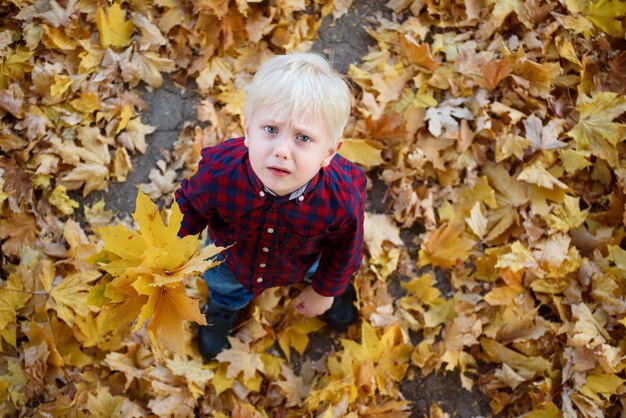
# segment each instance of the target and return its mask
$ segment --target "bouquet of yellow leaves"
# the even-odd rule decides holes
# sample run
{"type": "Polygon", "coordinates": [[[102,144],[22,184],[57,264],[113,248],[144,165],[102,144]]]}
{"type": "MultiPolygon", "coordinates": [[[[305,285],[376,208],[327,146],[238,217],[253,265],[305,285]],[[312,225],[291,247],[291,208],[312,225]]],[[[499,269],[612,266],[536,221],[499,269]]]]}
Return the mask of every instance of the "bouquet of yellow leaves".
{"type": "Polygon", "coordinates": [[[209,245],[199,249],[198,236],[177,237],[183,216],[175,201],[167,224],[158,208],[140,189],[136,201],[136,210],[132,215],[138,226],[138,231],[130,230],[122,224],[95,229],[104,241],[103,249],[88,260],[107,273],[91,291],[88,301],[95,305],[124,304],[123,312],[134,312],[138,317],[135,332],[148,320],[147,330],[154,345],[181,354],[188,335],[185,331],[185,320],[193,321],[201,325],[206,325],[206,320],[200,311],[198,301],[189,297],[185,290],[184,279],[201,273],[220,263],[212,258],[224,248],[209,245]]]}

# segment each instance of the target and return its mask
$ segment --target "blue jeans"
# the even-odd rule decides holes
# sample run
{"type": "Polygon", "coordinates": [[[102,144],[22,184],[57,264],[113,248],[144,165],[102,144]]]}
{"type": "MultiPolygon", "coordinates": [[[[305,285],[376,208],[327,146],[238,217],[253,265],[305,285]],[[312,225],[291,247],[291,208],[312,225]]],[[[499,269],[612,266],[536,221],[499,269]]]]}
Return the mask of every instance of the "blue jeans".
{"type": "MultiPolygon", "coordinates": [[[[233,311],[242,309],[247,306],[254,296],[253,292],[246,289],[238,280],[232,272],[227,266],[225,262],[208,270],[202,275],[207,284],[209,291],[209,303],[213,306],[219,308],[233,311]]],[[[305,274],[304,281],[310,282],[310,280],[316,271],[319,265],[319,258],[309,269],[305,274]]],[[[223,255],[219,254],[218,259],[223,259],[223,255]]]]}

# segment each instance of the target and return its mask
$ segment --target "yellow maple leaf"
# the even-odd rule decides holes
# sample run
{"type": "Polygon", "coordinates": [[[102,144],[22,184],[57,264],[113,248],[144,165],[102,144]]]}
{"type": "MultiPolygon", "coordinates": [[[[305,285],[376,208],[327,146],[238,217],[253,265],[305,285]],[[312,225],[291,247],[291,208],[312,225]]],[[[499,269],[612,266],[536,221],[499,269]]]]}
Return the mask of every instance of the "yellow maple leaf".
{"type": "Polygon", "coordinates": [[[119,116],[119,123],[115,133],[117,134],[126,128],[130,120],[133,115],[133,112],[131,106],[127,104],[125,104],[122,109],[119,116]]]}
{"type": "Polygon", "coordinates": [[[63,75],[55,74],[54,77],[54,83],[50,87],[50,93],[52,97],[59,99],[69,88],[72,85],[73,81],[71,77],[63,75]]]}
{"type": "Polygon", "coordinates": [[[542,163],[538,160],[532,164],[524,168],[517,178],[517,180],[521,180],[530,184],[534,184],[552,190],[556,186],[567,190],[567,185],[562,182],[552,175],[549,171],[544,168],[542,163]]]}
{"type": "Polygon", "coordinates": [[[470,254],[470,252],[476,242],[465,231],[463,220],[452,220],[439,228],[430,236],[419,251],[419,263],[420,267],[430,264],[434,266],[439,266],[445,268],[451,268],[458,262],[462,262],[466,261],[470,254]]]}
{"type": "Polygon", "coordinates": [[[212,378],[214,377],[215,373],[199,362],[191,360],[186,360],[176,355],[173,359],[167,359],[166,362],[168,368],[176,375],[184,377],[187,382],[187,386],[192,394],[196,399],[205,392],[205,387],[212,378]]]}
{"type": "Polygon", "coordinates": [[[153,338],[164,347],[176,353],[183,353],[185,341],[191,336],[186,333],[184,320],[190,320],[202,325],[207,325],[205,317],[200,311],[198,301],[190,298],[187,294],[182,283],[160,286],[153,285],[148,278],[143,277],[136,280],[133,285],[139,294],[148,296],[148,300],[142,307],[135,330],[138,330],[149,318],[148,330],[153,338]]]}
{"type": "Polygon", "coordinates": [[[479,202],[475,202],[475,203],[470,212],[470,216],[465,218],[465,221],[470,228],[477,236],[477,237],[482,239],[486,235],[488,224],[488,220],[483,214],[481,210],[481,206],[479,202]]]}
{"type": "Polygon", "coordinates": [[[559,408],[552,402],[543,402],[535,407],[531,412],[525,415],[525,418],[559,418],[563,416],[559,408]]]}
{"type": "Polygon", "coordinates": [[[96,231],[104,241],[103,250],[116,256],[121,259],[135,262],[138,265],[141,261],[142,256],[148,245],[145,239],[141,234],[130,230],[121,224],[111,226],[106,226],[101,228],[97,228],[96,231]]]}
{"type": "Polygon", "coordinates": [[[406,343],[406,337],[398,324],[393,324],[386,328],[383,334],[379,337],[376,330],[368,323],[364,321],[361,327],[361,345],[354,340],[340,339],[344,349],[344,357],[350,358],[351,366],[356,378],[357,387],[373,395],[376,390],[383,395],[390,395],[388,380],[399,382],[404,376],[408,368],[412,347],[406,343]]]}
{"type": "Polygon", "coordinates": [[[619,18],[626,15],[626,3],[621,0],[600,0],[596,1],[588,1],[588,9],[583,13],[597,28],[610,35],[616,37],[622,37],[624,34],[624,28],[619,18]]]}
{"type": "Polygon", "coordinates": [[[504,21],[511,13],[515,13],[519,15],[520,12],[523,8],[523,3],[519,0],[488,0],[488,5],[495,5],[489,16],[489,18],[479,32],[482,38],[485,39],[492,35],[495,30],[501,26],[504,21]]]}
{"type": "Polygon", "coordinates": [[[608,259],[614,262],[615,267],[610,269],[616,276],[620,276],[626,279],[626,251],[618,246],[612,245],[607,246],[608,252],[608,259]]]}
{"type": "Polygon", "coordinates": [[[91,416],[99,418],[111,417],[112,418],[122,417],[122,407],[124,398],[120,396],[112,396],[106,386],[98,386],[95,397],[92,393],[89,393],[86,404],[86,408],[91,416]]]}
{"type": "Polygon", "coordinates": [[[99,99],[97,95],[91,92],[81,92],[79,97],[69,102],[71,106],[75,109],[80,112],[87,113],[92,113],[100,109],[99,99]]]}
{"type": "Polygon", "coordinates": [[[566,59],[575,65],[581,70],[583,66],[578,57],[575,50],[573,44],[569,40],[565,38],[561,38],[557,37],[556,42],[557,40],[557,46],[559,53],[561,57],[566,59]]]}
{"type": "Polygon", "coordinates": [[[288,360],[290,359],[291,346],[301,355],[303,354],[308,344],[309,340],[308,334],[317,331],[323,327],[324,323],[316,317],[309,318],[298,316],[294,316],[292,321],[283,329],[278,333],[278,343],[288,360]]]}
{"type": "Polygon", "coordinates": [[[223,85],[232,80],[234,76],[231,60],[226,57],[220,57],[214,56],[209,63],[199,74],[196,80],[198,87],[201,91],[208,91],[214,87],[216,78],[219,78],[223,85]]]}
{"type": "MultiPolygon", "coordinates": [[[[130,64],[136,71],[139,78],[152,87],[161,87],[163,79],[161,72],[173,72],[176,68],[176,63],[170,59],[153,52],[149,52],[138,52],[134,53],[130,64]]],[[[132,80],[131,86],[135,84],[138,81],[132,80]]]]}
{"type": "Polygon", "coordinates": [[[589,152],[579,151],[568,149],[559,151],[559,157],[561,160],[566,171],[570,175],[575,174],[579,170],[585,169],[593,164],[587,158],[591,156],[589,152]]]}
{"type": "Polygon", "coordinates": [[[364,239],[371,257],[371,262],[379,264],[384,264],[384,255],[386,251],[383,247],[383,242],[389,242],[397,246],[405,245],[400,237],[400,231],[398,227],[391,216],[384,214],[377,214],[366,212],[364,222],[364,239]]]}
{"type": "Polygon", "coordinates": [[[4,328],[8,325],[16,320],[16,311],[24,307],[31,297],[24,287],[23,279],[18,274],[14,273],[9,275],[8,279],[5,286],[0,287],[0,329],[4,328]]]}
{"type": "Polygon", "coordinates": [[[183,216],[176,202],[174,203],[167,224],[156,205],[139,189],[136,202],[136,209],[133,216],[139,227],[139,231],[132,231],[120,224],[96,229],[105,242],[102,251],[88,259],[113,276],[113,280],[97,286],[92,291],[92,300],[98,304],[115,303],[130,299],[139,312],[136,330],[149,320],[148,330],[152,338],[158,345],[179,353],[184,349],[185,342],[188,338],[185,328],[185,321],[189,320],[206,325],[205,317],[200,313],[197,300],[189,298],[182,283],[185,278],[204,271],[217,263],[212,257],[223,249],[211,245],[204,247],[198,252],[198,236],[188,236],[180,239],[177,235],[183,216]]]}
{"type": "Polygon", "coordinates": [[[384,163],[381,154],[384,146],[378,142],[366,139],[347,138],[341,147],[340,152],[341,155],[351,161],[361,165],[368,169],[384,163]]]}
{"type": "Polygon", "coordinates": [[[130,151],[138,151],[143,154],[147,150],[146,135],[153,133],[157,128],[154,126],[148,125],[141,123],[141,117],[137,117],[129,121],[124,131],[118,135],[118,139],[122,145],[130,151]]]}
{"type": "Polygon", "coordinates": [[[585,383],[580,389],[581,393],[586,395],[593,399],[600,400],[599,395],[603,396],[608,401],[612,395],[622,394],[626,391],[623,386],[625,380],[614,374],[600,373],[587,375],[585,383]]]}
{"type": "MultiPolygon", "coordinates": [[[[32,324],[29,336],[30,342],[39,338],[45,338],[49,348],[53,348],[55,355],[59,357],[57,366],[70,365],[81,367],[93,363],[93,358],[82,351],[80,343],[75,337],[70,327],[63,322],[54,317],[51,317],[49,324],[32,324]],[[36,336],[39,332],[40,336],[36,336]]],[[[53,363],[52,354],[48,359],[49,363],[53,363]]]]}
{"type": "Polygon", "coordinates": [[[128,300],[122,304],[108,305],[104,306],[97,314],[91,314],[84,316],[77,316],[75,319],[75,335],[84,347],[91,347],[96,346],[102,350],[117,350],[120,346],[124,337],[130,329],[133,318],[137,317],[139,310],[136,303],[132,300],[128,300]]]}
{"type": "Polygon", "coordinates": [[[124,390],[127,390],[136,379],[139,380],[144,379],[147,375],[147,371],[139,368],[136,366],[134,358],[128,354],[124,354],[117,352],[109,352],[106,356],[103,362],[105,365],[113,371],[117,371],[123,373],[126,381],[124,390]]]}
{"type": "MultiPolygon", "coordinates": [[[[130,274],[146,274],[158,277],[158,284],[166,284],[181,280],[195,273],[201,273],[217,263],[213,260],[205,260],[219,253],[223,248],[208,245],[196,253],[198,245],[198,240],[196,236],[188,236],[180,239],[177,235],[183,216],[176,202],[173,204],[169,220],[166,226],[158,207],[139,189],[136,201],[136,209],[132,216],[140,227],[138,232],[131,231],[122,225],[108,226],[96,230],[105,241],[103,251],[116,255],[119,259],[108,261],[117,269],[119,263],[124,269],[134,267],[130,274]]],[[[106,264],[101,267],[116,276],[120,275],[111,270],[106,264]]]]}
{"type": "Polygon", "coordinates": [[[229,338],[231,348],[223,351],[216,356],[216,360],[222,363],[229,363],[225,377],[229,379],[238,377],[242,373],[244,379],[249,380],[254,378],[257,371],[264,373],[264,364],[260,354],[252,351],[249,345],[236,338],[229,338]]]}
{"type": "Polygon", "coordinates": [[[108,190],[109,169],[105,164],[98,162],[88,162],[86,163],[80,163],[73,169],[61,178],[61,181],[65,183],[76,183],[80,184],[84,183],[83,196],[85,196],[94,190],[108,190]]]}
{"type": "Polygon", "coordinates": [[[617,145],[624,140],[626,133],[626,125],[612,121],[626,111],[626,97],[610,92],[600,92],[591,97],[584,94],[579,94],[576,104],[576,108],[580,113],[579,122],[566,134],[576,141],[577,150],[590,150],[593,154],[602,158],[615,168],[619,167],[619,159],[617,145]]]}
{"type": "Polygon", "coordinates": [[[551,362],[543,357],[535,356],[527,356],[508,348],[504,345],[490,338],[484,337],[480,339],[480,344],[487,358],[490,358],[499,363],[505,363],[516,370],[527,370],[540,373],[549,371],[551,367],[551,362]]]}
{"type": "Polygon", "coordinates": [[[97,271],[87,271],[76,273],[66,277],[50,291],[50,298],[45,307],[51,308],[57,311],[58,316],[70,326],[74,324],[74,318],[75,314],[82,316],[87,315],[91,309],[86,302],[89,291],[91,287],[90,283],[100,277],[101,273],[97,271]]]}
{"type": "Polygon", "coordinates": [[[566,195],[562,204],[558,204],[554,205],[552,212],[545,217],[546,222],[553,231],[558,231],[567,232],[580,226],[586,219],[590,209],[580,210],[580,199],[572,196],[566,195]]]}
{"type": "Polygon", "coordinates": [[[110,223],[113,216],[113,211],[109,210],[105,210],[105,203],[104,199],[100,199],[100,200],[94,203],[90,206],[86,205],[83,206],[84,210],[84,214],[86,219],[92,227],[100,227],[110,223]]]}
{"type": "Polygon", "coordinates": [[[125,13],[122,9],[119,3],[115,3],[110,7],[105,6],[97,9],[96,16],[96,22],[100,38],[101,47],[106,48],[111,45],[121,47],[129,46],[134,29],[133,20],[125,21],[125,13]]]}
{"type": "Polygon", "coordinates": [[[430,306],[442,302],[441,293],[437,288],[432,286],[434,279],[433,274],[429,272],[419,277],[413,279],[407,283],[402,283],[402,286],[414,295],[421,301],[430,306]]]}
{"type": "Polygon", "coordinates": [[[523,207],[529,200],[527,189],[523,183],[513,178],[503,166],[492,164],[487,164],[484,170],[489,182],[496,191],[496,201],[500,207],[488,214],[490,232],[485,238],[487,242],[500,236],[509,228],[514,224],[520,224],[518,208],[523,207]]]}
{"type": "Polygon", "coordinates": [[[75,208],[77,208],[80,206],[78,202],[70,198],[67,194],[67,187],[59,185],[54,189],[49,198],[50,203],[59,209],[63,214],[68,215],[72,214],[75,208]]]}
{"type": "Polygon", "coordinates": [[[229,363],[219,363],[219,365],[215,372],[215,375],[211,382],[212,386],[214,387],[217,394],[218,395],[226,390],[231,388],[235,382],[236,378],[229,378],[226,376],[227,374],[229,363]]]}
{"type": "Polygon", "coordinates": [[[540,271],[539,266],[529,249],[524,246],[520,241],[515,241],[510,247],[510,252],[499,256],[496,268],[507,268],[514,272],[524,269],[528,269],[543,275],[540,271]]]}
{"type": "Polygon", "coordinates": [[[0,392],[3,396],[12,401],[14,405],[23,405],[27,398],[25,387],[30,380],[28,375],[22,368],[23,362],[18,360],[12,361],[10,357],[7,357],[7,363],[8,373],[3,373],[0,377],[0,392]]]}

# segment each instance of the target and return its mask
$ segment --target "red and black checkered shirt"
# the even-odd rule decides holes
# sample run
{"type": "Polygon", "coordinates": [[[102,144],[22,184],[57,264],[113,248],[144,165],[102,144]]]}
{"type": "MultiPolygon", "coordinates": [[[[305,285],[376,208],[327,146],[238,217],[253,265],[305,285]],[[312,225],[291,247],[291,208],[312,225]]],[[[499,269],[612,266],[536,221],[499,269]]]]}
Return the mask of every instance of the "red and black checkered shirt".
{"type": "Polygon", "coordinates": [[[257,295],[272,286],[283,286],[301,281],[309,268],[321,255],[319,267],[312,279],[313,290],[324,296],[337,296],[344,292],[352,275],[360,266],[363,250],[363,231],[366,176],[356,165],[338,155],[305,186],[290,195],[273,197],[253,172],[242,137],[225,141],[214,147],[203,149],[197,173],[184,181],[174,195],[184,216],[179,235],[199,234],[207,225],[212,240],[219,246],[236,244],[225,252],[227,265],[244,287],[257,295]]]}

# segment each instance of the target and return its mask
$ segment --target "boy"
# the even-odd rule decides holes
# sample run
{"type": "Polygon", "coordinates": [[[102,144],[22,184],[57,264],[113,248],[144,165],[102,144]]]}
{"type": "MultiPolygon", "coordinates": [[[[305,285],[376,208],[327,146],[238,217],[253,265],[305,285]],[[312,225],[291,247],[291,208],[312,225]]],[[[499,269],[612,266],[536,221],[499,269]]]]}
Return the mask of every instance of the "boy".
{"type": "Polygon", "coordinates": [[[324,58],[313,53],[275,56],[260,66],[247,90],[244,118],[245,137],[232,139],[203,150],[197,173],[184,182],[174,195],[184,216],[179,235],[197,234],[208,226],[209,240],[220,246],[234,245],[224,252],[225,262],[203,274],[210,292],[205,314],[209,325],[198,328],[198,345],[203,356],[209,361],[229,345],[227,337],[237,319],[238,313],[257,295],[272,286],[286,286],[310,278],[310,283],[293,302],[297,311],[306,317],[321,315],[336,330],[344,330],[356,317],[354,288],[348,282],[361,263],[363,247],[363,225],[366,177],[358,167],[336,154],[342,144],[341,136],[350,113],[352,99],[349,87],[324,58]]]}

